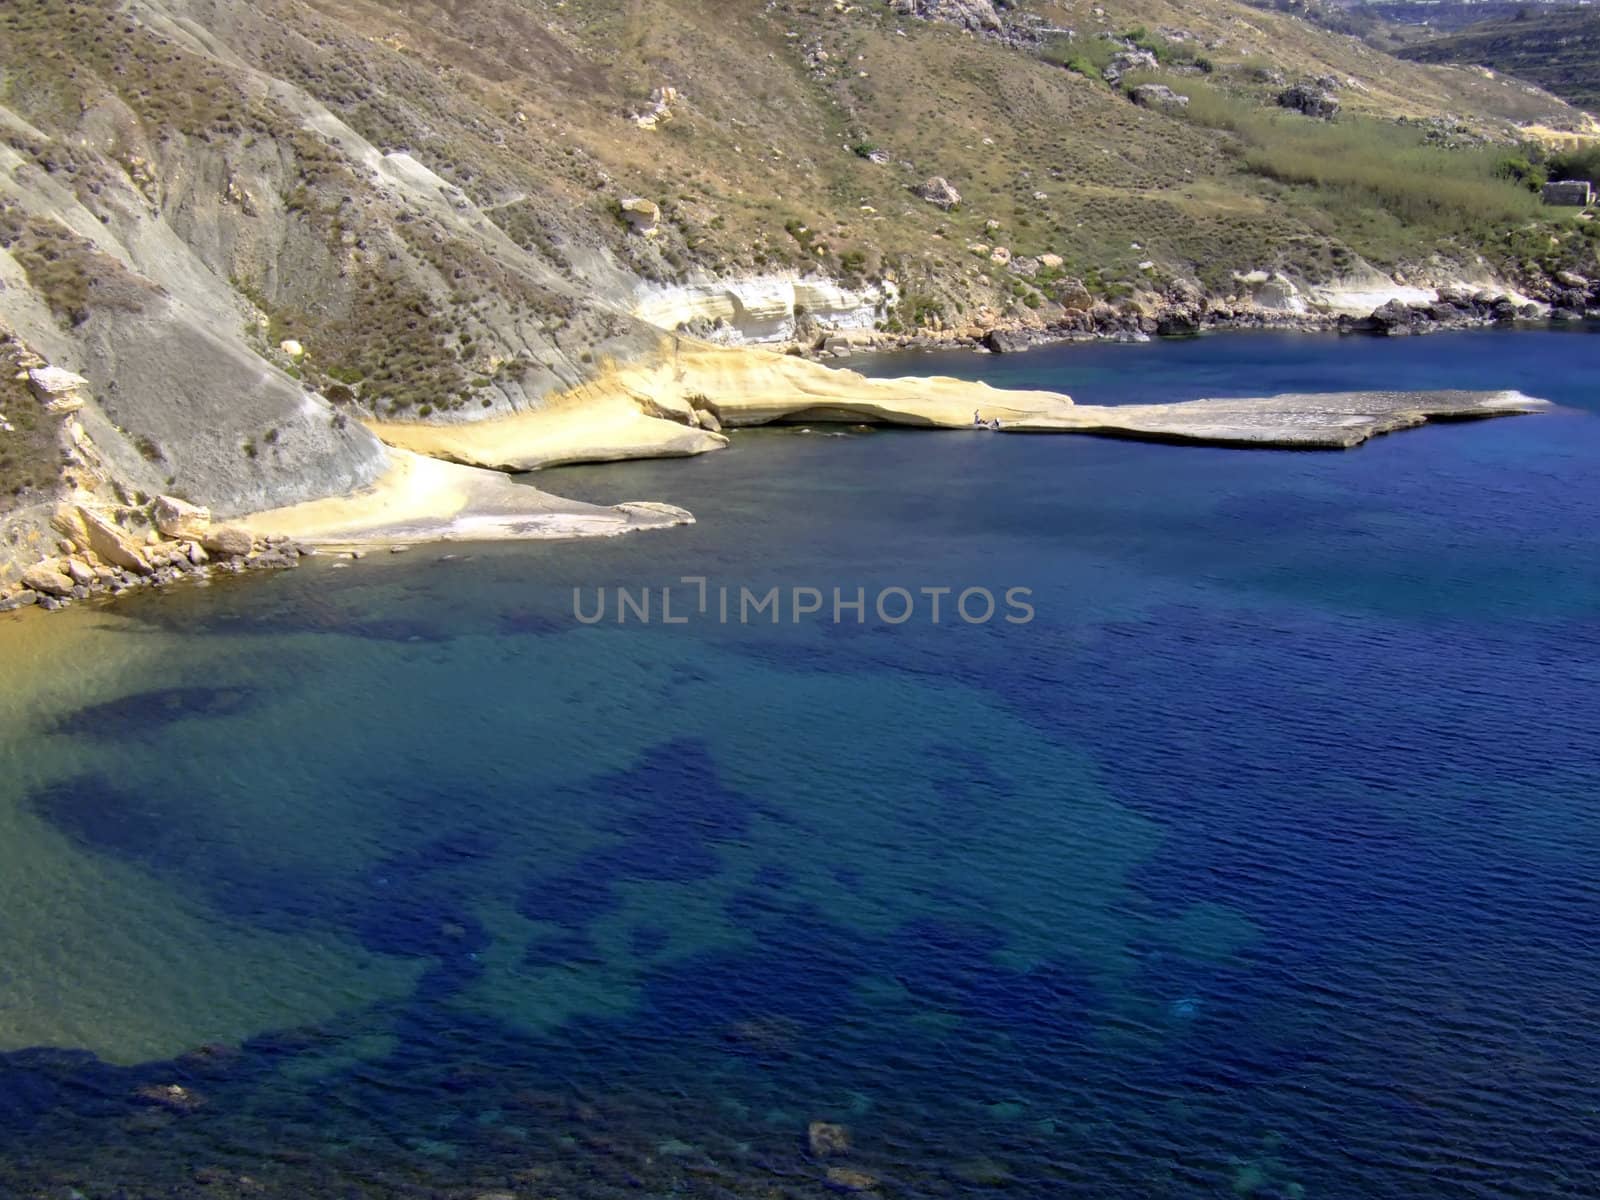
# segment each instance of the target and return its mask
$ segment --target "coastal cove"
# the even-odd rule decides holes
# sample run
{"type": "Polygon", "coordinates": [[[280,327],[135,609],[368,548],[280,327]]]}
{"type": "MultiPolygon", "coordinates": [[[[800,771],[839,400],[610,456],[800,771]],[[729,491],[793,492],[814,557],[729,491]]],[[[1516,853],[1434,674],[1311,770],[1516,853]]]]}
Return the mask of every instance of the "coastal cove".
{"type": "Polygon", "coordinates": [[[1600,391],[1600,338],[1577,326],[1380,340],[1304,334],[1223,334],[1139,345],[1073,344],[1002,356],[949,352],[852,359],[870,376],[938,375],[1069,394],[1085,407],[1327,391],[1514,390],[1553,404],[1519,420],[1441,423],[1342,453],[1274,453],[1117,440],[798,425],[733,430],[727,448],[692,458],[550,468],[515,479],[584,506],[652,498],[697,518],[641,537],[444,544],[190,584],[0,626],[0,1195],[113,1197],[823,1196],[870,1180],[880,1196],[1581,1197],[1600,1165],[1590,1112],[1600,1053],[1600,897],[1588,881],[1600,844],[1600,391]],[[685,575],[749,589],[1029,588],[1036,618],[1026,625],[875,621],[578,623],[573,593],[677,586],[685,575]]]}

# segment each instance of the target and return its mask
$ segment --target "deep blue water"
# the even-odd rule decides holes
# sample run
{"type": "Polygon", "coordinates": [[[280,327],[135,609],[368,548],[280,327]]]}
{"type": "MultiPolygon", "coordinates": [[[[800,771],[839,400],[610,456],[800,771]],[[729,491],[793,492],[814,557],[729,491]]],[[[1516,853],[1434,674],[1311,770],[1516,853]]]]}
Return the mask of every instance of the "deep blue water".
{"type": "Polygon", "coordinates": [[[874,372],[963,374],[1004,385],[1057,387],[1093,403],[1363,387],[1517,388],[1564,406],[1541,416],[1426,427],[1343,453],[1285,453],[960,433],[755,431],[705,459],[552,471],[540,484],[587,499],[666,499],[697,511],[695,527],[607,543],[434,549],[124,601],[104,612],[0,623],[0,662],[17,663],[0,723],[0,1195],[177,1196],[319,1196],[821,1196],[830,1165],[871,1172],[885,1196],[1591,1197],[1600,1170],[1600,395],[1593,333],[1519,331],[1382,341],[1270,335],[873,361],[874,372]],[[831,603],[794,624],[660,623],[575,622],[573,588],[662,588],[689,574],[732,589],[816,587],[831,603]],[[1031,623],[832,620],[831,591],[1030,588],[1031,623]],[[805,1132],[814,1119],[849,1126],[849,1154],[813,1160],[805,1132]],[[185,1103],[137,1093],[177,1083],[185,1103]]]}

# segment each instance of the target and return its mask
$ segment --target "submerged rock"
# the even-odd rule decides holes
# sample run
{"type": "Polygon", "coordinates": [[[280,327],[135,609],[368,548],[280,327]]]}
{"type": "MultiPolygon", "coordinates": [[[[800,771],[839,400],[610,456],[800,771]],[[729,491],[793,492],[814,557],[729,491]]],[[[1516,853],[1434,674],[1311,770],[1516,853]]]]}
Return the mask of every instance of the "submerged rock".
{"type": "Polygon", "coordinates": [[[153,1084],[139,1088],[135,1094],[141,1100],[171,1111],[185,1113],[195,1111],[206,1103],[205,1098],[198,1092],[177,1084],[158,1085],[153,1084]]]}
{"type": "Polygon", "coordinates": [[[828,1186],[839,1191],[857,1193],[875,1190],[879,1185],[879,1180],[869,1173],[851,1168],[832,1167],[827,1170],[825,1178],[828,1186]]]}
{"type": "Polygon", "coordinates": [[[842,1125],[821,1121],[812,1121],[808,1127],[808,1147],[812,1157],[821,1158],[846,1154],[850,1151],[851,1142],[848,1129],[842,1125]]]}

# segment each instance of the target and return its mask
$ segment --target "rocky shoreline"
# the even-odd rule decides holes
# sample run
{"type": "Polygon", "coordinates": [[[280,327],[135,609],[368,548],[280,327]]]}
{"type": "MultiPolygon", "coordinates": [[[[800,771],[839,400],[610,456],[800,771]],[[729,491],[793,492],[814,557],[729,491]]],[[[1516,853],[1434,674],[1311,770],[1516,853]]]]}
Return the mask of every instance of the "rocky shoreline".
{"type": "Polygon", "coordinates": [[[821,361],[848,358],[855,354],[968,348],[996,353],[1014,353],[1037,347],[1075,342],[1145,342],[1157,337],[1186,337],[1208,332],[1265,331],[1381,336],[1401,336],[1538,323],[1563,324],[1600,319],[1600,284],[1572,277],[1572,285],[1559,288],[1542,304],[1497,289],[1448,286],[1438,289],[1438,299],[1424,304],[1392,298],[1363,316],[1346,313],[1296,312],[1228,302],[1179,292],[1148,308],[1118,307],[1102,301],[1082,309],[1068,310],[1053,321],[1008,321],[902,334],[880,332],[835,333],[785,347],[786,351],[821,361]]]}
{"type": "MultiPolygon", "coordinates": [[[[689,347],[672,338],[660,359],[613,370],[616,378],[587,385],[573,401],[516,418],[463,425],[370,426],[387,445],[392,471],[359,492],[212,524],[210,511],[170,496],[122,495],[127,504],[111,504],[105,487],[73,494],[36,525],[19,579],[0,585],[0,613],[31,607],[52,611],[92,598],[246,570],[291,568],[316,549],[457,539],[602,536],[685,523],[694,517],[670,506],[640,502],[603,508],[563,500],[509,480],[508,474],[564,462],[699,454],[728,444],[722,430],[781,421],[856,421],[967,429],[975,405],[1008,432],[1055,432],[1274,448],[1348,448],[1377,433],[1418,425],[1431,418],[1533,411],[1538,400],[1443,394],[1257,397],[1225,411],[1209,400],[1131,409],[1086,409],[1055,393],[1002,391],[953,379],[875,379],[790,358],[837,360],[865,351],[969,349],[1003,354],[1070,340],[1138,341],[1224,330],[1277,330],[1394,336],[1549,319],[1566,322],[1600,316],[1600,288],[1573,277],[1549,309],[1502,292],[1445,286],[1426,305],[1391,299],[1363,317],[1230,306],[1190,290],[1173,290],[1156,306],[1115,308],[1101,301],[1046,322],[928,331],[909,336],[860,331],[787,347],[787,355],[713,346],[689,347]]],[[[74,443],[88,466],[94,447],[74,429],[74,443]]],[[[76,393],[63,411],[70,417],[84,402],[76,393]]]]}
{"type": "Polygon", "coordinates": [[[212,525],[205,511],[164,496],[145,505],[110,511],[84,504],[62,504],[50,522],[61,536],[54,546],[56,553],[42,558],[23,572],[18,583],[0,589],[0,614],[34,606],[44,611],[56,611],[93,598],[118,596],[132,591],[246,571],[290,569],[317,550],[281,536],[258,538],[233,525],[212,525]]]}

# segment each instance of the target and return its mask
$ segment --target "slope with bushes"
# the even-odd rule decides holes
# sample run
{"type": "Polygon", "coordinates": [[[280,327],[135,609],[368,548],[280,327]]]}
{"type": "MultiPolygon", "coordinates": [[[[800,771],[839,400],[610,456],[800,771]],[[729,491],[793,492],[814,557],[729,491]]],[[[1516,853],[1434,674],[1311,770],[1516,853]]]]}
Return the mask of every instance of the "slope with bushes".
{"type": "Polygon", "coordinates": [[[1051,320],[1065,287],[1124,303],[1178,284],[1225,292],[1236,273],[1268,268],[1324,279],[1367,264],[1444,278],[1464,265],[1510,277],[1594,258],[1572,214],[1547,215],[1500,166],[1527,124],[1581,126],[1584,116],[1546,95],[1463,71],[1401,62],[1294,16],[1224,0],[986,4],[986,0],[725,0],[31,0],[0,7],[0,317],[19,345],[90,380],[81,423],[128,495],[171,492],[231,513],[341,492],[373,479],[385,459],[363,420],[464,421],[530,410],[572,395],[613,361],[655,354],[663,333],[633,315],[642,289],[737,277],[812,276],[851,287],[893,282],[902,302],[876,318],[893,328],[980,327],[1051,320]],[[1328,124],[1277,107],[1285,84],[1321,80],[1338,94],[1341,115],[1328,124]],[[1190,104],[1168,112],[1130,103],[1128,83],[1162,78],[1190,104]],[[962,200],[939,208],[914,192],[931,175],[949,179],[962,200]],[[1145,72],[1111,82],[1103,69],[1122,51],[1146,53],[1145,72]]]}

